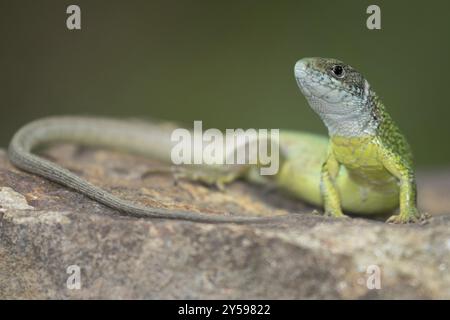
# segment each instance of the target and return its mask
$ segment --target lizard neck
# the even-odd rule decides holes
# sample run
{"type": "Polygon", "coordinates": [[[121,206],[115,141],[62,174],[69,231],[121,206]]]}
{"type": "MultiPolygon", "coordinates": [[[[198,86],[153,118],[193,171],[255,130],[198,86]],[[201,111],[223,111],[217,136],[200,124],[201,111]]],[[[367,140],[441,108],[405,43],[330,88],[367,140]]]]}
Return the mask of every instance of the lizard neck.
{"type": "Polygon", "coordinates": [[[345,115],[338,115],[335,114],[331,115],[326,115],[320,116],[328,129],[329,136],[332,137],[334,136],[349,137],[374,136],[376,132],[378,124],[369,116],[365,114],[361,114],[355,115],[351,114],[345,115]]]}
{"type": "Polygon", "coordinates": [[[372,136],[376,135],[381,119],[377,116],[379,107],[381,104],[376,94],[372,91],[368,82],[364,80],[364,88],[353,92],[347,90],[338,84],[331,86],[319,85],[316,80],[305,81],[301,77],[298,81],[299,85],[307,100],[310,106],[320,117],[328,129],[329,136],[355,137],[364,136],[372,136]]]}
{"type": "Polygon", "coordinates": [[[345,113],[341,112],[341,113],[332,112],[332,108],[326,107],[331,112],[317,112],[328,129],[330,137],[336,136],[345,137],[355,137],[376,136],[381,122],[382,120],[380,116],[382,111],[381,109],[382,105],[377,96],[372,90],[368,95],[362,99],[360,98],[354,100],[352,99],[342,102],[341,110],[345,110],[345,113]]]}

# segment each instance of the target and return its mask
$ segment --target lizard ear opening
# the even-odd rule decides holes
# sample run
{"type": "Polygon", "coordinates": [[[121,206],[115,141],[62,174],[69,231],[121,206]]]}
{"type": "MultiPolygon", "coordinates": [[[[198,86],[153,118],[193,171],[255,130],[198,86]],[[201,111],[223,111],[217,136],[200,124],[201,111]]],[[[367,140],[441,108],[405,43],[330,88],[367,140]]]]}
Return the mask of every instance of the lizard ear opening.
{"type": "Polygon", "coordinates": [[[370,92],[370,85],[367,80],[364,80],[364,97],[368,98],[367,97],[369,96],[370,92]]]}

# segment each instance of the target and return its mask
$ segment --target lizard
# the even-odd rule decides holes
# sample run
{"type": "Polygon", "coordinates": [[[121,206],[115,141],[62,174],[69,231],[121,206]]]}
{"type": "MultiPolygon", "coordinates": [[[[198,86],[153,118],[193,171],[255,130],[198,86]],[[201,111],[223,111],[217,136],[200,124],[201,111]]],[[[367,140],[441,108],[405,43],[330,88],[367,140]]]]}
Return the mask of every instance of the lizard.
{"type": "MultiPolygon", "coordinates": [[[[296,131],[281,131],[280,136],[283,158],[279,171],[271,180],[279,188],[310,204],[323,207],[326,215],[338,218],[347,217],[343,211],[370,215],[392,212],[399,207],[399,213],[391,216],[386,222],[393,223],[411,223],[423,220],[426,216],[417,210],[417,193],[411,149],[406,139],[386,110],[385,106],[361,73],[351,66],[335,58],[302,58],[295,64],[294,73],[297,84],[312,109],[322,120],[328,130],[328,136],[296,131]]],[[[10,142],[8,153],[10,161],[20,169],[43,177],[75,190],[105,205],[117,210],[119,214],[140,217],[175,219],[211,223],[252,223],[278,220],[290,215],[263,217],[218,215],[145,206],[126,201],[100,188],[53,162],[35,153],[36,149],[57,142],[70,142],[84,145],[101,146],[158,158],[168,162],[171,146],[168,130],[163,134],[160,126],[105,118],[66,116],[55,116],[36,120],[25,125],[17,131],[10,142]]],[[[243,170],[223,171],[216,176],[204,168],[203,173],[197,179],[209,182],[229,183],[238,178],[254,181],[254,170],[243,170]]]]}

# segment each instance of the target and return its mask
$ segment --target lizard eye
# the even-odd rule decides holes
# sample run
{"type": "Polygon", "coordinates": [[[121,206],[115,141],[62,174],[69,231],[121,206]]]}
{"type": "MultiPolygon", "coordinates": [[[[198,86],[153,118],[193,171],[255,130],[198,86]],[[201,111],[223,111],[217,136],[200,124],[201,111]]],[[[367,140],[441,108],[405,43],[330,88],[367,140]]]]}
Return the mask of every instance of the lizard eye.
{"type": "Polygon", "coordinates": [[[335,77],[339,78],[343,78],[345,76],[345,72],[344,68],[340,65],[334,65],[331,70],[331,71],[335,77]]]}

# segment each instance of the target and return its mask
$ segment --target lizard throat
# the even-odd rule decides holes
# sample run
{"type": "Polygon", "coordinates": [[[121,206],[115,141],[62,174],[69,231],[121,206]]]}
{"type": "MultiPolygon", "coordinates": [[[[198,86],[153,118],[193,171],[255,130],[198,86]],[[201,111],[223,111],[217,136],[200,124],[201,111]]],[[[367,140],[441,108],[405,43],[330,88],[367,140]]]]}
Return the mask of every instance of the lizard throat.
{"type": "Polygon", "coordinates": [[[378,123],[371,114],[370,107],[368,104],[364,104],[359,101],[354,101],[331,103],[313,95],[307,97],[308,102],[313,110],[318,114],[326,126],[330,136],[357,137],[371,135],[375,135],[378,127],[378,123]]]}

